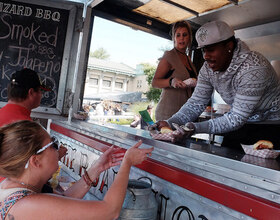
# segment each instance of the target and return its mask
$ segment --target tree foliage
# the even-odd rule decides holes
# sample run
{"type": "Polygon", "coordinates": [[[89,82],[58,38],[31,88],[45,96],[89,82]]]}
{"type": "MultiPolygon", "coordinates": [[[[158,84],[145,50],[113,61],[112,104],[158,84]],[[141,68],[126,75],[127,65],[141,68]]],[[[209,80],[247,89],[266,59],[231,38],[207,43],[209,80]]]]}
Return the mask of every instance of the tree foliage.
{"type": "Polygon", "coordinates": [[[99,48],[93,52],[90,52],[90,56],[93,57],[98,58],[96,59],[101,59],[105,60],[110,57],[110,56],[106,50],[105,49],[101,47],[102,48],[99,48]]]}
{"type": "Polygon", "coordinates": [[[150,87],[150,89],[144,94],[146,95],[148,100],[150,101],[154,101],[154,102],[158,103],[160,98],[161,93],[161,89],[150,87]]]}
{"type": "Polygon", "coordinates": [[[150,101],[158,102],[160,97],[161,91],[161,89],[153,88],[151,84],[152,84],[152,80],[154,76],[156,69],[156,67],[155,66],[148,63],[144,63],[140,64],[142,65],[145,76],[146,74],[146,79],[148,83],[149,87],[149,90],[145,93],[144,94],[148,97],[146,98],[150,101]]]}

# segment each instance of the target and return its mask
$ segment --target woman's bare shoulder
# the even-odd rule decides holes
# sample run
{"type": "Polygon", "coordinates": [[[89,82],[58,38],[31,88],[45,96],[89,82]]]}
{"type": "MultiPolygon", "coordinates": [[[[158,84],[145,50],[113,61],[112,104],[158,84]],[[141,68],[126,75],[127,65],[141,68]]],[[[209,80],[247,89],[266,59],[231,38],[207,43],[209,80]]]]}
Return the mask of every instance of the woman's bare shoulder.
{"type": "Polygon", "coordinates": [[[35,194],[27,196],[16,202],[12,209],[10,210],[9,214],[15,218],[13,219],[73,219],[79,219],[83,213],[94,212],[97,207],[93,205],[94,201],[91,202],[62,196],[55,194],[49,194],[35,194]]]}

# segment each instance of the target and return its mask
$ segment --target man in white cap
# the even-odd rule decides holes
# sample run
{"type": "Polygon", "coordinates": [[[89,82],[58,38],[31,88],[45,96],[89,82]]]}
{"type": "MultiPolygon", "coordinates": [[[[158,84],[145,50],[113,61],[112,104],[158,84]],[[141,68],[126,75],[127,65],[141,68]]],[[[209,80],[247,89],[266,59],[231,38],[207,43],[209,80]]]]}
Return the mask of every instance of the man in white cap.
{"type": "MultiPolygon", "coordinates": [[[[198,43],[198,47],[202,50],[205,61],[199,73],[197,85],[192,96],[179,111],[166,121],[156,122],[159,128],[168,125],[172,128],[172,123],[184,125],[194,130],[183,135],[188,136],[197,133],[224,134],[223,146],[241,149],[240,144],[253,144],[259,140],[264,139],[272,141],[276,149],[280,147],[280,140],[278,136],[280,132],[280,84],[279,79],[270,63],[265,57],[258,53],[250,50],[246,44],[240,40],[235,38],[233,29],[229,25],[222,21],[214,21],[204,24],[196,33],[196,39],[198,43]],[[218,92],[226,103],[231,106],[231,110],[221,117],[202,122],[194,122],[205,109],[212,96],[214,89],[218,92]]],[[[180,136],[176,136],[177,140],[183,138],[180,136]]]]}

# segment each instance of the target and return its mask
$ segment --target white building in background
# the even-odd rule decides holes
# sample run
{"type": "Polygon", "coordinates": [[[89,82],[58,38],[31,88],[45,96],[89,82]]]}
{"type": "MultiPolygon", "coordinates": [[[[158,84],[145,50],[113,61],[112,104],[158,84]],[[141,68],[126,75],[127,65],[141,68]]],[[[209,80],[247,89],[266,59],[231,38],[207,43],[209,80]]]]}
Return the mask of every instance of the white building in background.
{"type": "Polygon", "coordinates": [[[87,76],[85,84],[84,97],[89,97],[101,95],[112,94],[119,94],[135,92],[146,92],[149,88],[146,79],[146,77],[143,72],[140,68],[135,69],[125,64],[89,57],[88,66],[87,76]]]}

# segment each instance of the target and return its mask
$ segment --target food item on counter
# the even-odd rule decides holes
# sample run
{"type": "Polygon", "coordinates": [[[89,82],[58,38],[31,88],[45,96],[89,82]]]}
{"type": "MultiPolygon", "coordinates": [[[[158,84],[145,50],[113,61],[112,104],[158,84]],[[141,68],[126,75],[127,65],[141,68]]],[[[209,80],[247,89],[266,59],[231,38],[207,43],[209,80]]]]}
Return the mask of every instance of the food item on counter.
{"type": "Polygon", "coordinates": [[[210,106],[207,106],[205,110],[205,112],[212,112],[210,111],[214,109],[210,106]]]}
{"type": "Polygon", "coordinates": [[[214,113],[217,111],[213,109],[215,108],[210,107],[212,106],[207,106],[205,110],[204,111],[204,112],[209,113],[213,112],[214,113]]]}
{"type": "Polygon", "coordinates": [[[164,126],[166,127],[162,127],[160,131],[162,134],[169,133],[173,131],[171,128],[164,126]]]}
{"type": "Polygon", "coordinates": [[[253,149],[256,150],[269,149],[269,150],[273,149],[273,143],[267,140],[260,140],[253,145],[253,149]]]}
{"type": "Polygon", "coordinates": [[[78,112],[73,114],[74,118],[81,120],[86,120],[88,117],[88,113],[86,112],[78,111],[78,112]]]}

